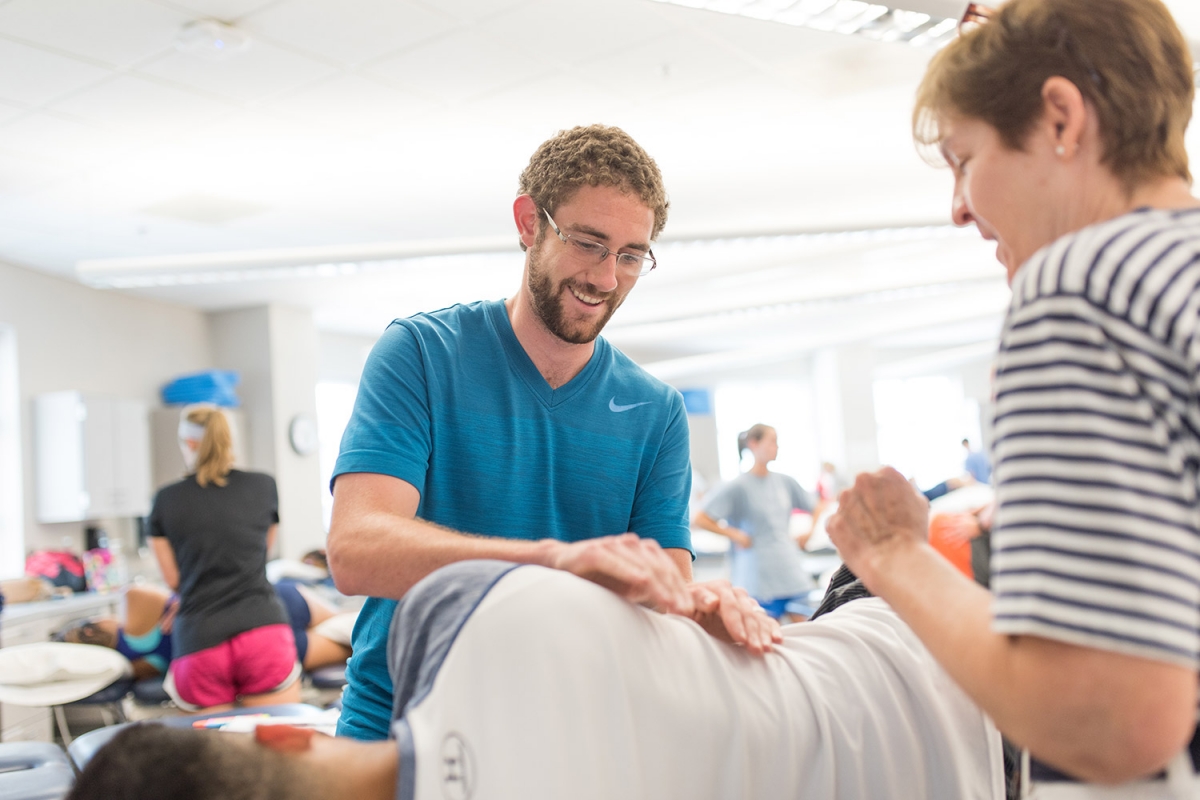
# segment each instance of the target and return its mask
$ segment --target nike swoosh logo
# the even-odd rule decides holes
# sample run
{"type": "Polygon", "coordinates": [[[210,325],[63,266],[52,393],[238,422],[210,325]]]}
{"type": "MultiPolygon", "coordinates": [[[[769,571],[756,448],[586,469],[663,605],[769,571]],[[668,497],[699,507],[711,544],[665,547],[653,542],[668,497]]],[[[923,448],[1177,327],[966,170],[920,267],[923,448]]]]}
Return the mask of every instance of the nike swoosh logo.
{"type": "Polygon", "coordinates": [[[610,410],[617,413],[624,412],[640,406],[650,404],[651,401],[640,402],[627,405],[619,405],[615,403],[615,396],[610,399],[609,406],[610,410]]]}

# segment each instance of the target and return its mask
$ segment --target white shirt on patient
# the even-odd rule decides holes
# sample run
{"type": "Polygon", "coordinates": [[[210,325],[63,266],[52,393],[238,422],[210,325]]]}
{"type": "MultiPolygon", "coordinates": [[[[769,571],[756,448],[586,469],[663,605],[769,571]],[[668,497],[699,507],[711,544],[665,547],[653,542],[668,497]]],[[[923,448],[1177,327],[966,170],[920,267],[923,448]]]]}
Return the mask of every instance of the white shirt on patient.
{"type": "Polygon", "coordinates": [[[415,757],[414,796],[421,799],[652,798],[785,798],[999,800],[1004,794],[1000,736],[992,724],[945,674],[911,632],[881,599],[857,600],[818,620],[784,627],[785,643],[762,659],[714,639],[689,620],[658,614],[629,604],[607,590],[563,572],[523,566],[504,575],[466,621],[436,675],[428,695],[414,703],[405,717],[415,757]]]}

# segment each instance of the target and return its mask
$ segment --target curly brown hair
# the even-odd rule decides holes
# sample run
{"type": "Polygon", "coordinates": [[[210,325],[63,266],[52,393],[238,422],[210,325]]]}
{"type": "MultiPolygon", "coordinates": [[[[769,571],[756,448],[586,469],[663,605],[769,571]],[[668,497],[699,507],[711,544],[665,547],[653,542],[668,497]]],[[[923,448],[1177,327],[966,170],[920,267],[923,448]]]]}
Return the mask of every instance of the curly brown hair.
{"type": "MultiPolygon", "coordinates": [[[[656,163],[636,141],[620,128],[595,124],[562,131],[538,147],[520,176],[518,194],[530,196],[538,206],[553,215],[560,204],[567,201],[582,186],[612,186],[639,197],[654,212],[654,224],[650,239],[656,239],[666,223],[669,204],[660,171],[656,163]]],[[[539,238],[543,235],[547,222],[542,218],[539,230],[539,238]]]]}
{"type": "Polygon", "coordinates": [[[941,137],[938,122],[947,115],[978,119],[995,128],[1008,148],[1019,151],[1042,113],[1041,89],[1048,78],[1059,75],[1073,82],[1096,111],[1104,149],[1102,161],[1130,191],[1142,181],[1173,175],[1190,181],[1184,135],[1192,114],[1194,93],[1193,61],[1185,39],[1161,0],[1011,0],[998,8],[991,20],[952,42],[932,59],[917,93],[912,122],[915,141],[922,145],[937,145],[941,137]]]}

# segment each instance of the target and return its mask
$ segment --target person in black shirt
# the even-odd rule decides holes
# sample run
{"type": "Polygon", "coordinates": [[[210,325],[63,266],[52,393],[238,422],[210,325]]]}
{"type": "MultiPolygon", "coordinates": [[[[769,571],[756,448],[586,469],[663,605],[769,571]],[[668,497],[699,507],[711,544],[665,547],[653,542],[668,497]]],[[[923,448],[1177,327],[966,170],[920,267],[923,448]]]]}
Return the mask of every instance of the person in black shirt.
{"type": "Polygon", "coordinates": [[[265,574],[267,554],[275,539],[279,517],[275,480],[266,474],[233,470],[232,436],[225,414],[215,406],[192,406],[182,412],[179,430],[180,445],[191,475],[158,491],[148,523],[152,546],[165,582],[180,595],[180,606],[174,629],[173,658],[164,687],[182,708],[193,710],[293,702],[298,702],[300,667],[288,618],[265,574]]]}

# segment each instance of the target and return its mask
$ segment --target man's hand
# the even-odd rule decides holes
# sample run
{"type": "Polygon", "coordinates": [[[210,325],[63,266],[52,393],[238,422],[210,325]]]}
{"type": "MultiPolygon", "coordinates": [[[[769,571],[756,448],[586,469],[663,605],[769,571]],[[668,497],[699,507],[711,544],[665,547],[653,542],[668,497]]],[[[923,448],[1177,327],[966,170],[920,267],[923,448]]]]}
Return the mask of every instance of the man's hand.
{"type": "Polygon", "coordinates": [[[840,493],[838,510],[827,522],[827,532],[848,567],[871,588],[877,562],[895,548],[928,541],[929,502],[896,470],[886,467],[873,473],[859,473],[852,487],[840,493]]]}
{"type": "Polygon", "coordinates": [[[659,611],[691,617],[695,614],[695,604],[687,583],[670,557],[655,540],[639,538],[634,532],[616,536],[596,538],[572,543],[557,543],[547,566],[566,571],[591,581],[612,591],[630,601],[659,611]]]}
{"type": "Polygon", "coordinates": [[[688,586],[694,601],[695,611],[690,615],[703,629],[716,638],[742,646],[749,652],[759,655],[770,651],[773,645],[783,641],[779,623],[765,614],[759,604],[742,589],[733,587],[727,580],[715,580],[702,583],[693,583],[688,586]]]}

